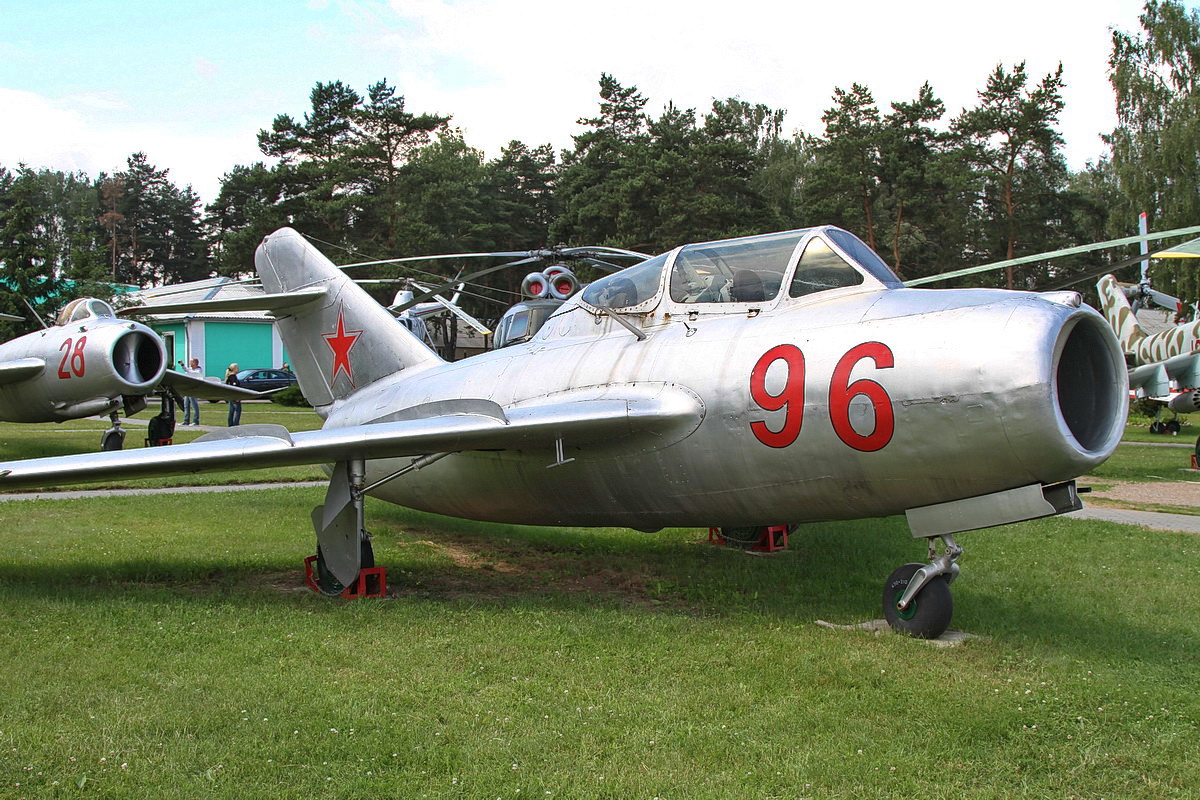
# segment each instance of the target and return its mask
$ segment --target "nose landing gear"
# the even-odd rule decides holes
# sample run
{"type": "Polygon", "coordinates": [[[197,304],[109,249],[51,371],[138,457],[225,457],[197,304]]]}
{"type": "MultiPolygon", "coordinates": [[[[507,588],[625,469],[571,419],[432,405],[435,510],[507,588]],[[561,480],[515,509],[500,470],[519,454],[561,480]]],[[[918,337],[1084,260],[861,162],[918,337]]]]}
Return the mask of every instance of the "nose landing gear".
{"type": "Polygon", "coordinates": [[[110,415],[111,427],[102,433],[101,446],[101,451],[117,451],[123,449],[123,445],[126,435],[126,431],[121,428],[120,419],[117,411],[113,410],[110,415]]]}
{"type": "Polygon", "coordinates": [[[916,563],[905,564],[894,571],[885,584],[882,597],[883,612],[888,623],[894,630],[919,638],[937,638],[946,630],[952,617],[953,603],[949,585],[958,576],[960,568],[956,561],[963,552],[949,533],[936,537],[943,542],[944,552],[938,556],[932,536],[929,540],[929,563],[924,565],[916,563]]]}

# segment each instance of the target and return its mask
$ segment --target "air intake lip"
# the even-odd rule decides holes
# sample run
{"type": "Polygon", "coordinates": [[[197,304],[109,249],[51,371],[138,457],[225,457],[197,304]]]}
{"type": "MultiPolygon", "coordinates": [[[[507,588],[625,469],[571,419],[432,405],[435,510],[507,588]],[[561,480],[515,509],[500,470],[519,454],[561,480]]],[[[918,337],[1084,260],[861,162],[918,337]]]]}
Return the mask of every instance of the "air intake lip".
{"type": "Polygon", "coordinates": [[[159,382],[165,369],[165,348],[157,335],[140,329],[134,329],[121,334],[113,344],[112,355],[114,369],[119,378],[137,389],[150,388],[159,382]]]}
{"type": "Polygon", "coordinates": [[[1068,319],[1060,331],[1055,345],[1054,384],[1055,403],[1061,427],[1081,451],[1090,455],[1111,453],[1118,443],[1123,431],[1128,393],[1127,375],[1123,357],[1113,335],[1099,316],[1092,313],[1080,313],[1068,319]]]}

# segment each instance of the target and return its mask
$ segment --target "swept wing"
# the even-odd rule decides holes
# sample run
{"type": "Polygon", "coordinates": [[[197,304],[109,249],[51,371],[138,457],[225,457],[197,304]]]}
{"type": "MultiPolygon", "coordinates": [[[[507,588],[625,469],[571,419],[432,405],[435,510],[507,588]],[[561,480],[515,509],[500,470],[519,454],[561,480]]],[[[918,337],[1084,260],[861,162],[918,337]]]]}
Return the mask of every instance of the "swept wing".
{"type": "Polygon", "coordinates": [[[693,429],[701,421],[702,409],[695,397],[681,391],[664,391],[637,398],[600,398],[553,403],[505,411],[489,400],[471,400],[432,404],[427,408],[414,408],[415,418],[295,433],[274,425],[251,425],[214,432],[185,445],[25,460],[0,465],[0,489],[19,489],[65,483],[80,483],[185,474],[232,469],[249,469],[366,459],[389,458],[477,450],[502,450],[551,444],[567,436],[574,444],[601,441],[616,437],[658,435],[675,428],[693,429]]]}

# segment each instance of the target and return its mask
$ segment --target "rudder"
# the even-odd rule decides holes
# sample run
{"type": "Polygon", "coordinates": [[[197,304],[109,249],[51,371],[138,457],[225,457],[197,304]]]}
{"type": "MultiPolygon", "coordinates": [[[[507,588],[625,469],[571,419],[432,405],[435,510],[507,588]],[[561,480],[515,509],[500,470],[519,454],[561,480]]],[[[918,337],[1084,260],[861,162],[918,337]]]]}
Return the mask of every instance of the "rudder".
{"type": "Polygon", "coordinates": [[[285,293],[302,289],[324,288],[324,296],[279,318],[277,327],[306,400],[320,409],[362,387],[405,369],[417,369],[443,363],[441,358],[394,319],[392,315],[292,228],[283,228],[267,236],[256,251],[255,266],[264,287],[269,293],[285,293]]]}

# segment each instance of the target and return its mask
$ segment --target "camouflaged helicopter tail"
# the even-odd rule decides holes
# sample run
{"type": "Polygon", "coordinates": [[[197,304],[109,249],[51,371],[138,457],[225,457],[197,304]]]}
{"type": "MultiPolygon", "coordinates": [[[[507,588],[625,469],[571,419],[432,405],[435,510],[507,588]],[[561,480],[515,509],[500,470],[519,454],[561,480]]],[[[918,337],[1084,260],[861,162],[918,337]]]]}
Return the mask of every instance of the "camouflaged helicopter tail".
{"type": "Polygon", "coordinates": [[[265,289],[272,294],[311,293],[313,289],[321,289],[315,300],[280,315],[277,327],[305,398],[315,407],[326,406],[364,386],[405,369],[418,369],[442,363],[442,359],[413,335],[365,291],[294,230],[285,227],[266,237],[256,252],[255,265],[265,289]]]}
{"type": "Polygon", "coordinates": [[[1103,312],[1110,326],[1116,334],[1124,353],[1136,353],[1139,345],[1147,336],[1142,329],[1125,294],[1116,280],[1112,275],[1106,275],[1096,284],[1103,312]]]}

